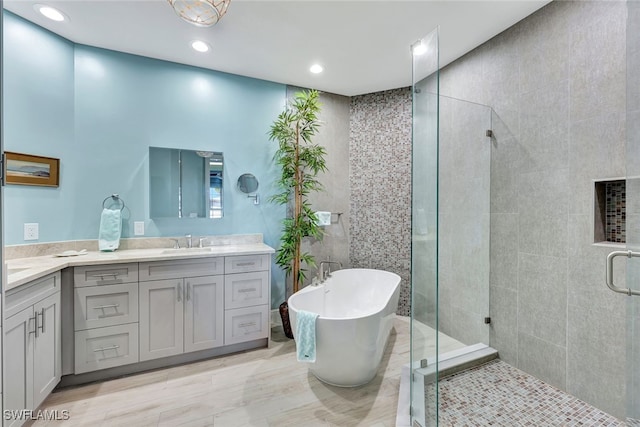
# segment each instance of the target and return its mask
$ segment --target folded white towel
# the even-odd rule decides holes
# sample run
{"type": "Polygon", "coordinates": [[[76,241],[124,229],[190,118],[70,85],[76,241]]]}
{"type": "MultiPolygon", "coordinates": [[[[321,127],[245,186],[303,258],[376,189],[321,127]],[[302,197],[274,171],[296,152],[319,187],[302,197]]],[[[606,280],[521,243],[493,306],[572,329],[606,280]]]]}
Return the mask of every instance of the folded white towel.
{"type": "Polygon", "coordinates": [[[319,212],[315,212],[315,214],[318,220],[317,223],[320,226],[326,226],[331,225],[331,212],[321,211],[317,211],[319,212]]]}

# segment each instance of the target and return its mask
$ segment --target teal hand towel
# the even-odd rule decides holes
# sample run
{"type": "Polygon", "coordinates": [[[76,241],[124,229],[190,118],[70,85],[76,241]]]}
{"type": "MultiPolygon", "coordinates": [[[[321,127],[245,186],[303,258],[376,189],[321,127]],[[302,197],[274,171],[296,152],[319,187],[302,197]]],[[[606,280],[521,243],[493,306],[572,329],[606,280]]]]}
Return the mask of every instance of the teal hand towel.
{"type": "Polygon", "coordinates": [[[98,241],[100,251],[115,251],[119,246],[119,242],[121,235],[121,229],[122,223],[120,210],[103,209],[101,217],[98,241]]]}
{"type": "Polygon", "coordinates": [[[319,314],[300,310],[297,314],[297,322],[295,338],[297,353],[297,361],[304,362],[314,363],[316,360],[316,320],[319,314]]]}

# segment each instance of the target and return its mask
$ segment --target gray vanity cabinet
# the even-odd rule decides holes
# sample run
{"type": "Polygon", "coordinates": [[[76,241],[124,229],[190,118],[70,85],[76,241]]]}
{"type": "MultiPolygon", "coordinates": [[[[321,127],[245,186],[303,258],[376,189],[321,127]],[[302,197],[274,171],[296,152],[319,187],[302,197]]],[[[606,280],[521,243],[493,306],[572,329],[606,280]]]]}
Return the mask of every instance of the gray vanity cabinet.
{"type": "MultiPolygon", "coordinates": [[[[4,327],[4,347],[12,350],[4,352],[4,394],[4,410],[35,410],[50,393],[60,380],[61,374],[60,273],[55,273],[7,292],[5,305],[7,316],[4,327]]],[[[24,424],[24,419],[6,420],[5,425],[18,426],[24,424]]]]}
{"type": "Polygon", "coordinates": [[[61,328],[60,293],[59,291],[34,305],[34,315],[39,316],[39,319],[37,327],[39,331],[34,341],[34,355],[33,384],[34,408],[38,407],[54,389],[61,379],[61,328]]]}
{"type": "Polygon", "coordinates": [[[74,374],[80,374],[139,362],[138,353],[138,263],[128,263],[126,264],[96,265],[74,267],[74,343],[73,354],[74,374]]]}
{"type": "MultiPolygon", "coordinates": [[[[4,328],[4,347],[12,350],[4,352],[4,363],[5,367],[3,376],[4,386],[4,409],[9,411],[33,408],[33,351],[35,337],[30,333],[35,327],[33,312],[33,306],[5,320],[4,328]]],[[[24,423],[20,420],[5,420],[5,426],[19,426],[24,423]]]]}
{"type": "Polygon", "coordinates": [[[270,328],[269,319],[269,295],[270,255],[248,255],[225,257],[225,346],[268,337],[270,328]]]}
{"type": "Polygon", "coordinates": [[[202,258],[197,259],[174,261],[163,261],[140,263],[140,293],[139,297],[140,325],[140,361],[148,360],[218,347],[224,345],[224,258],[202,258]],[[161,280],[147,280],[156,278],[161,280]]]}
{"type": "Polygon", "coordinates": [[[139,352],[140,361],[148,360],[180,354],[184,352],[183,338],[184,320],[184,306],[182,301],[183,285],[183,279],[170,279],[145,282],[141,282],[139,286],[140,317],[139,352]]]}
{"type": "Polygon", "coordinates": [[[185,279],[186,290],[184,320],[184,351],[189,352],[203,350],[218,347],[224,345],[224,329],[223,325],[224,319],[224,283],[223,276],[218,275],[185,279]]]}

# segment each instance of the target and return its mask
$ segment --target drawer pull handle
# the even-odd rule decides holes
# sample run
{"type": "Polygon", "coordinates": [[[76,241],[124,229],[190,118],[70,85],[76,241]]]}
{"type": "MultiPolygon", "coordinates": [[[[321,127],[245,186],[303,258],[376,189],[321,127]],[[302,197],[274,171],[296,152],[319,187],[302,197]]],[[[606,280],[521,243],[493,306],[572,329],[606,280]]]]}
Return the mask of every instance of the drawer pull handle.
{"type": "Polygon", "coordinates": [[[240,323],[238,326],[242,328],[247,327],[255,326],[257,322],[253,321],[252,322],[248,322],[240,323]]]}
{"type": "Polygon", "coordinates": [[[92,350],[94,351],[92,352],[101,352],[109,350],[115,350],[119,349],[120,346],[118,345],[114,345],[109,347],[104,347],[92,350]]]}
{"type": "Polygon", "coordinates": [[[236,292],[241,293],[246,293],[255,292],[256,290],[256,288],[242,288],[244,289],[240,289],[236,292]]]}
{"type": "Polygon", "coordinates": [[[112,359],[115,359],[123,357],[122,355],[118,355],[110,357],[105,357],[97,359],[98,362],[104,361],[112,359]]]}
{"type": "Polygon", "coordinates": [[[111,314],[102,314],[97,316],[98,319],[109,318],[114,317],[123,316],[126,314],[124,313],[113,313],[111,314]]]}
{"type": "Polygon", "coordinates": [[[253,262],[240,262],[236,263],[236,266],[240,267],[245,266],[250,266],[255,264],[255,262],[251,261],[253,262]]]}
{"type": "Polygon", "coordinates": [[[97,359],[98,362],[104,361],[112,359],[115,359],[123,357],[124,356],[118,355],[110,357],[105,357],[97,359]]]}
{"type": "Polygon", "coordinates": [[[96,279],[100,278],[100,280],[104,281],[106,276],[107,278],[111,277],[111,280],[115,280],[118,278],[119,274],[120,273],[106,273],[102,274],[95,274],[88,277],[96,279]]]}
{"type": "Polygon", "coordinates": [[[119,306],[119,304],[111,304],[109,305],[104,305],[93,307],[94,309],[101,310],[109,308],[118,308],[119,306]]]}

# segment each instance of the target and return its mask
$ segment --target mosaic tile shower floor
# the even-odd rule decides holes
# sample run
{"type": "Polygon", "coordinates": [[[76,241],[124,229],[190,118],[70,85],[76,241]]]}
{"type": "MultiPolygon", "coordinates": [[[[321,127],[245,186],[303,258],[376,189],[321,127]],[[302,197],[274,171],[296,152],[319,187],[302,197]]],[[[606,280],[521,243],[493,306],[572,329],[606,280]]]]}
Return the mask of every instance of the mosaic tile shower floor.
{"type": "Polygon", "coordinates": [[[513,427],[517,426],[548,427],[592,426],[596,427],[611,426],[622,427],[629,425],[614,417],[499,360],[488,363],[448,377],[440,381],[440,426],[498,426],[513,427]]]}

